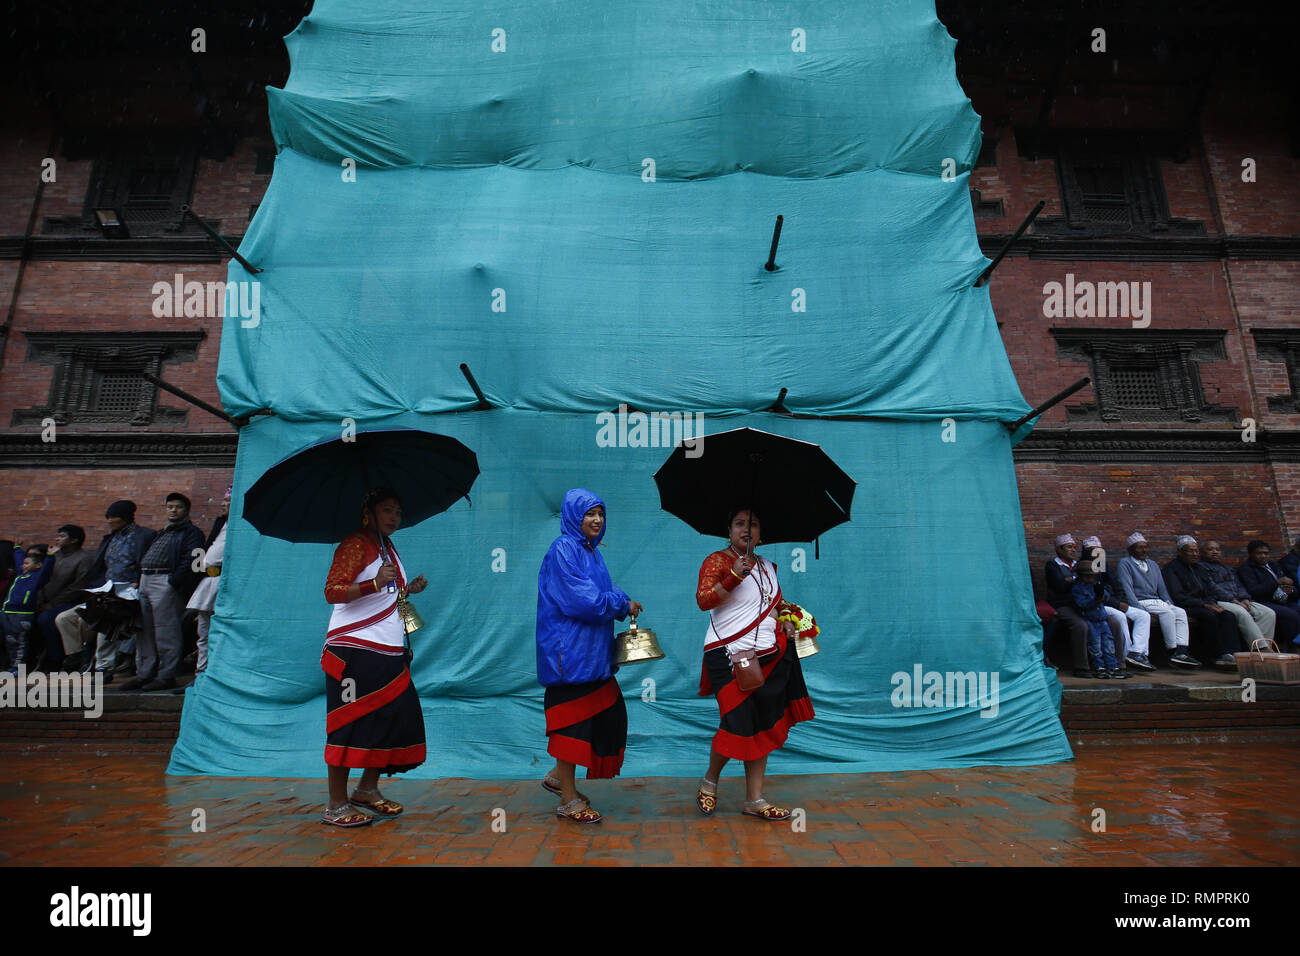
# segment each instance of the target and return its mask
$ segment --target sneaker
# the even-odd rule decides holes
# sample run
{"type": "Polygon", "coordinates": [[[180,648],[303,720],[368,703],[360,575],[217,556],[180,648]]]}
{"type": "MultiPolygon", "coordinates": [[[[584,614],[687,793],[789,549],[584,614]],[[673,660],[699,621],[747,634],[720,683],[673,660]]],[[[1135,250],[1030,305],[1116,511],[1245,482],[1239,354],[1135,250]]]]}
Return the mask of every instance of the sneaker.
{"type": "Polygon", "coordinates": [[[175,679],[169,678],[158,678],[144,684],[140,689],[146,692],[150,692],[173,688],[177,685],[175,679]]]}
{"type": "Polygon", "coordinates": [[[1169,659],[1170,663],[1178,666],[1190,668],[1199,668],[1202,664],[1183,650],[1178,653],[1171,655],[1169,659]]]}
{"type": "Polygon", "coordinates": [[[1214,665],[1216,669],[1228,671],[1237,671],[1237,666],[1234,655],[1229,653],[1225,653],[1215,660],[1214,665]]]}
{"type": "Polygon", "coordinates": [[[149,681],[139,677],[133,677],[122,684],[119,690],[126,691],[131,691],[143,688],[149,681]]]}
{"type": "Polygon", "coordinates": [[[1110,671],[1106,670],[1095,670],[1091,672],[1093,679],[1109,679],[1112,675],[1110,671]]]}
{"type": "Polygon", "coordinates": [[[1144,670],[1155,670],[1155,666],[1150,661],[1148,655],[1144,654],[1135,654],[1127,657],[1126,662],[1134,666],[1144,670]]]}
{"type": "Polygon", "coordinates": [[[1109,676],[1113,679],[1129,679],[1130,675],[1125,670],[1119,669],[1113,669],[1109,672],[1109,676]]]}

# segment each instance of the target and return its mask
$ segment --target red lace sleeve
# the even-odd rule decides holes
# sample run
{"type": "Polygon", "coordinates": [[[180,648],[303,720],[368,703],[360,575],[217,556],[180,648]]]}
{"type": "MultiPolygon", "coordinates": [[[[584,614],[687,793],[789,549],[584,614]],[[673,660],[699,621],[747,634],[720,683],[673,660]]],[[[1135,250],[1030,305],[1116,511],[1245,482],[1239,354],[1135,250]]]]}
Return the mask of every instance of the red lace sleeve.
{"type": "Polygon", "coordinates": [[[728,592],[741,583],[741,579],[733,573],[732,569],[736,557],[727,551],[720,551],[709,555],[701,566],[697,591],[697,604],[701,610],[709,610],[721,603],[723,599],[716,594],[715,587],[720,582],[728,592]]]}
{"type": "Polygon", "coordinates": [[[324,590],[325,601],[332,604],[346,603],[348,590],[362,571],[373,559],[373,547],[368,549],[362,537],[353,535],[345,539],[336,550],[324,590]]]}

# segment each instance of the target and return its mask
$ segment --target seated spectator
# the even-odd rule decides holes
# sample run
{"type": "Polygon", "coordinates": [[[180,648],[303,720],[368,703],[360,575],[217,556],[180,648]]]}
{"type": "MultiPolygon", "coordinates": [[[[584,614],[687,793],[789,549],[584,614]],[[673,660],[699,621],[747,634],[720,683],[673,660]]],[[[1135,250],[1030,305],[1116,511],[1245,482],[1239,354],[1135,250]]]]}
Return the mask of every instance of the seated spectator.
{"type": "Polygon", "coordinates": [[[1058,625],[1067,629],[1071,649],[1074,677],[1092,677],[1092,671],[1088,665],[1087,650],[1088,623],[1071,605],[1071,590],[1075,581],[1074,571],[1077,548],[1075,540],[1068,532],[1054,538],[1056,556],[1045,564],[1044,576],[1047,601],[1055,611],[1058,625]]]}
{"type": "Polygon", "coordinates": [[[1117,658],[1144,670],[1154,670],[1148,655],[1150,629],[1150,614],[1145,609],[1126,602],[1105,566],[1104,553],[1098,536],[1090,536],[1084,540],[1084,561],[1090,564],[1096,574],[1096,578],[1110,593],[1105,608],[1112,630],[1118,629],[1123,642],[1116,652],[1117,658]]]}
{"type": "MultiPolygon", "coordinates": [[[[1058,622],[1068,628],[1075,677],[1092,677],[1092,670],[1088,663],[1087,650],[1087,624],[1071,605],[1071,591],[1074,581],[1075,560],[1077,556],[1077,542],[1068,532],[1055,538],[1056,557],[1045,565],[1045,583],[1048,603],[1056,610],[1058,622]]],[[[1117,657],[1123,657],[1123,635],[1121,630],[1111,623],[1112,639],[1117,657]]]]}
{"type": "Polygon", "coordinates": [[[1199,546],[1193,537],[1184,534],[1177,539],[1177,556],[1164,566],[1163,573],[1166,586],[1174,604],[1186,610],[1190,627],[1199,634],[1203,640],[1214,648],[1214,667],[1225,670],[1236,670],[1234,653],[1243,647],[1235,617],[1214,600],[1207,575],[1199,569],[1199,546]]]}
{"type": "MultiPolygon", "coordinates": [[[[135,503],[128,500],[118,500],[109,505],[105,515],[110,529],[100,542],[86,587],[91,590],[109,583],[113,594],[137,602],[141,563],[155,533],[134,523],[135,503]]],[[[134,653],[134,639],[126,628],[114,628],[114,634],[129,635],[99,640],[95,668],[104,673],[106,682],[111,681],[117,654],[129,655],[134,653]]],[[[89,636],[75,607],[57,615],[54,621],[63,639],[65,652],[70,654],[82,650],[89,636]]]]}
{"type": "Polygon", "coordinates": [[[1271,553],[1270,545],[1261,540],[1254,540],[1247,544],[1248,559],[1236,569],[1239,580],[1252,601],[1263,604],[1275,612],[1277,621],[1275,632],[1279,645],[1285,648],[1288,643],[1295,642],[1300,630],[1300,616],[1294,607],[1289,606],[1290,597],[1288,587],[1294,592],[1294,582],[1268,564],[1271,553]]]}
{"type": "Polygon", "coordinates": [[[1087,641],[1087,650],[1093,677],[1100,679],[1114,678],[1124,679],[1130,676],[1119,667],[1119,663],[1112,650],[1112,635],[1107,618],[1105,603],[1109,596],[1108,590],[1096,580],[1095,574],[1089,562],[1082,561],[1077,563],[1074,570],[1076,579],[1071,590],[1071,605],[1088,623],[1089,633],[1087,641]]]}
{"type": "Polygon", "coordinates": [[[10,587],[0,611],[0,624],[8,657],[8,671],[17,675],[19,666],[27,664],[30,632],[35,620],[36,593],[47,580],[54,562],[51,556],[41,554],[39,549],[24,549],[22,539],[16,538],[13,559],[19,570],[10,587]]]}
{"type": "MultiPolygon", "coordinates": [[[[1277,621],[1277,613],[1262,603],[1253,602],[1241,583],[1234,570],[1221,563],[1221,545],[1216,541],[1207,541],[1198,568],[1206,576],[1211,594],[1219,605],[1236,617],[1239,631],[1247,645],[1252,646],[1256,640],[1273,640],[1277,621]]],[[[1300,626],[1300,614],[1294,614],[1295,619],[1300,626]]]]}
{"type": "Polygon", "coordinates": [[[1148,560],[1149,544],[1141,532],[1133,532],[1126,541],[1127,553],[1116,565],[1116,578],[1126,603],[1140,606],[1159,620],[1162,635],[1167,649],[1171,651],[1170,663],[1178,667],[1195,668],[1202,664],[1185,651],[1189,643],[1188,617],[1185,611],[1173,603],[1160,570],[1153,561],[1148,560]]]}
{"type": "MultiPolygon", "coordinates": [[[[1280,576],[1287,577],[1294,585],[1300,578],[1300,536],[1293,543],[1292,547],[1274,566],[1280,576]]],[[[1295,603],[1300,596],[1300,589],[1290,595],[1291,602],[1295,603]]]]}
{"type": "MultiPolygon", "coordinates": [[[[85,530],[78,525],[65,525],[58,528],[55,539],[54,563],[47,582],[37,594],[37,625],[45,641],[45,668],[51,671],[65,669],[63,641],[54,621],[59,614],[74,607],[79,601],[77,595],[86,586],[95,557],[83,549],[85,530]]],[[[74,671],[81,661],[73,660],[74,671]]]]}

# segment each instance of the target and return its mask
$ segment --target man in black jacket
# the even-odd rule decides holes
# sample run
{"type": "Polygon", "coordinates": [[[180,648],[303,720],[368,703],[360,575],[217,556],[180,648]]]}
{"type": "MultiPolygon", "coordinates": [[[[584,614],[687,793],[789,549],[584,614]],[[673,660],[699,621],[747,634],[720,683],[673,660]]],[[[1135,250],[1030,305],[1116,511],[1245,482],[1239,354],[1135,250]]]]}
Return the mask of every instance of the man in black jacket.
{"type": "Polygon", "coordinates": [[[189,521],[190,500],[181,493],[171,493],[166,500],[168,523],[156,536],[142,560],[140,588],[144,628],[137,640],[137,676],[123,684],[122,689],[153,691],[175,687],[183,651],[181,621],[184,608],[201,575],[196,569],[196,557],[202,557],[204,533],[189,521]]]}
{"type": "MultiPolygon", "coordinates": [[[[1075,677],[1091,677],[1092,673],[1087,654],[1087,623],[1072,605],[1071,590],[1075,581],[1074,567],[1078,552],[1077,543],[1071,534],[1065,532],[1054,539],[1056,556],[1045,564],[1044,575],[1047,601],[1056,609],[1058,620],[1067,629],[1070,641],[1073,671],[1075,677]]],[[[1124,661],[1124,650],[1122,633],[1111,624],[1112,639],[1115,644],[1117,659],[1124,661]]]]}
{"type": "Polygon", "coordinates": [[[80,600],[78,595],[90,579],[95,556],[84,550],[85,530],[78,525],[63,525],[57,529],[55,540],[54,564],[47,582],[37,594],[38,604],[36,622],[45,640],[45,665],[52,672],[59,669],[65,656],[63,642],[55,622],[58,615],[71,608],[80,600]]]}
{"type": "Polygon", "coordinates": [[[1275,636],[1282,650],[1291,650],[1286,646],[1289,641],[1300,642],[1300,614],[1289,600],[1295,589],[1294,580],[1269,564],[1270,546],[1262,540],[1254,540],[1247,544],[1248,560],[1236,569],[1239,580],[1253,602],[1264,604],[1274,611],[1277,618],[1275,636]]]}
{"type": "Polygon", "coordinates": [[[1186,611],[1192,633],[1199,631],[1203,639],[1217,648],[1215,667],[1224,670],[1236,670],[1233,654],[1242,648],[1236,618],[1222,607],[1214,598],[1209,579],[1199,568],[1199,546],[1193,537],[1186,535],[1177,538],[1177,557],[1163,567],[1163,576],[1173,603],[1186,611]]]}
{"type": "MultiPolygon", "coordinates": [[[[1274,564],[1280,576],[1289,578],[1293,582],[1297,580],[1300,575],[1300,538],[1297,538],[1293,544],[1292,548],[1274,564]]],[[[1293,591],[1288,595],[1290,603],[1295,604],[1300,596],[1300,592],[1293,591]]]]}

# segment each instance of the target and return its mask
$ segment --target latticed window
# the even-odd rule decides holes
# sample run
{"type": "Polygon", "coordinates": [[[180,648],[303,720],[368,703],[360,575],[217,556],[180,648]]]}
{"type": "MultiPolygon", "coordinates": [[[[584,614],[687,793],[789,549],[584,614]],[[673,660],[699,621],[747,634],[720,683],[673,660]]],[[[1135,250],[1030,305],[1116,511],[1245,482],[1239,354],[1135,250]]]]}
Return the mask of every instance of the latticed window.
{"type": "Polygon", "coordinates": [[[97,374],[98,379],[94,407],[96,413],[124,421],[130,421],[135,415],[141,404],[142,394],[146,387],[153,389],[137,372],[120,373],[103,371],[97,374]]]}
{"type": "Polygon", "coordinates": [[[1222,330],[1158,330],[1051,328],[1060,357],[1089,362],[1096,402],[1067,406],[1067,415],[1072,419],[1087,419],[1111,422],[1172,422],[1237,421],[1236,409],[1207,402],[1202,388],[1199,364],[1225,359],[1222,330]]]}
{"type": "Polygon", "coordinates": [[[106,135],[96,139],[93,144],[78,144],[77,151],[68,155],[80,155],[81,150],[89,151],[94,160],[81,216],[48,216],[45,221],[46,233],[99,233],[93,210],[108,208],[117,210],[133,238],[176,235],[201,231],[198,226],[183,219],[181,207],[190,201],[199,155],[196,138],[183,133],[106,135]]]}
{"type": "Polygon", "coordinates": [[[1114,162],[1109,163],[1081,162],[1075,164],[1073,172],[1078,186],[1083,215],[1093,223],[1128,226],[1133,222],[1127,190],[1125,171],[1122,164],[1114,162]]]}
{"type": "Polygon", "coordinates": [[[12,425],[37,424],[50,417],[58,424],[132,426],[184,423],[187,409],[159,406],[157,387],[143,377],[142,372],[161,378],[165,363],[194,360],[204,332],[49,332],[32,330],[22,332],[28,343],[27,361],[38,361],[54,367],[48,402],[43,407],[15,409],[12,418],[12,425]]]}
{"type": "Polygon", "coordinates": [[[1111,373],[1114,390],[1115,404],[1120,407],[1137,408],[1158,408],[1162,406],[1157,367],[1124,367],[1114,368],[1111,373]]]}

